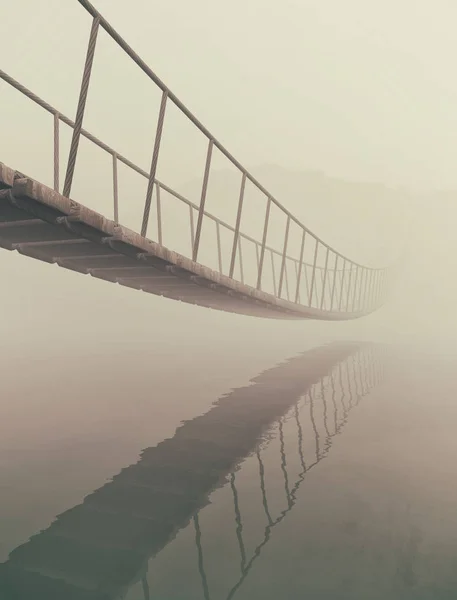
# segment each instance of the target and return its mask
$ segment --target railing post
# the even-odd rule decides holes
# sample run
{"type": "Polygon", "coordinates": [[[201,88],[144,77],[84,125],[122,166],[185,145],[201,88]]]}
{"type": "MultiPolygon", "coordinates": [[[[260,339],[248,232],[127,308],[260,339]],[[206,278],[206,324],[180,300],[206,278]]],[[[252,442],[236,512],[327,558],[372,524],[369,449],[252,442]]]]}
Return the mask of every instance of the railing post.
{"type": "Polygon", "coordinates": [[[298,263],[297,284],[295,298],[295,303],[299,303],[299,295],[302,271],[303,267],[303,258],[304,254],[305,242],[306,231],[307,230],[303,229],[301,246],[299,264],[298,263]]]}
{"type": "Polygon", "coordinates": [[[284,272],[284,279],[286,288],[286,292],[287,300],[290,301],[289,283],[288,279],[288,275],[287,264],[286,264],[284,272]]]}
{"type": "Polygon", "coordinates": [[[189,204],[189,210],[190,226],[191,246],[191,251],[193,251],[194,246],[195,242],[195,238],[194,221],[193,207],[189,204]]]}
{"type": "Polygon", "coordinates": [[[357,304],[357,310],[360,311],[362,307],[361,299],[362,297],[362,292],[364,281],[365,273],[366,271],[364,267],[362,267],[362,271],[361,275],[357,304]]]}
{"type": "Polygon", "coordinates": [[[220,226],[219,221],[216,221],[216,233],[217,237],[218,255],[218,259],[219,271],[222,275],[222,252],[221,245],[220,226]]]}
{"type": "Polygon", "coordinates": [[[60,149],[59,132],[60,124],[59,113],[55,112],[54,115],[54,191],[59,192],[60,165],[60,149]]]}
{"type": "Polygon", "coordinates": [[[333,308],[334,297],[336,283],[337,273],[337,268],[339,259],[339,255],[336,255],[334,266],[334,277],[331,295],[330,310],[331,312],[333,308]]]}
{"type": "Polygon", "coordinates": [[[367,269],[366,278],[363,295],[364,299],[363,300],[363,310],[365,311],[369,310],[369,295],[370,285],[371,269],[367,269]]]}
{"type": "Polygon", "coordinates": [[[370,277],[369,291],[368,298],[369,298],[368,303],[368,309],[371,309],[373,305],[373,298],[375,279],[376,281],[375,272],[374,268],[371,272],[370,277]]]}
{"type": "Polygon", "coordinates": [[[96,15],[93,20],[89,40],[82,80],[73,133],[70,147],[69,156],[63,192],[63,196],[68,197],[70,196],[76,160],[86,103],[95,50],[96,43],[100,22],[100,16],[96,15]]]}
{"type": "Polygon", "coordinates": [[[341,288],[339,300],[338,311],[341,312],[342,302],[344,290],[344,284],[346,269],[346,258],[344,258],[341,282],[341,288]]]}
{"type": "Polygon", "coordinates": [[[243,173],[241,184],[238,206],[235,228],[233,242],[231,259],[229,273],[229,277],[233,278],[234,269],[235,265],[236,254],[238,246],[239,234],[243,203],[246,181],[246,173],[243,173]]]}
{"type": "Polygon", "coordinates": [[[371,270],[367,268],[366,270],[366,274],[364,287],[363,294],[362,307],[365,312],[368,308],[367,302],[368,300],[369,280],[371,270]]]}
{"type": "Polygon", "coordinates": [[[352,307],[351,312],[354,312],[356,308],[356,299],[357,287],[359,272],[359,265],[356,265],[356,270],[354,283],[354,287],[352,301],[352,307]]]}
{"type": "Polygon", "coordinates": [[[118,197],[118,178],[117,159],[117,155],[114,151],[112,155],[113,167],[113,189],[114,211],[114,222],[119,225],[118,197]]]}
{"type": "Polygon", "coordinates": [[[379,269],[378,269],[376,277],[376,282],[375,291],[374,304],[376,307],[377,309],[378,305],[379,295],[379,290],[380,276],[382,271],[379,269]]]}
{"type": "Polygon", "coordinates": [[[196,230],[194,243],[193,248],[193,261],[196,262],[197,260],[200,241],[201,236],[202,224],[206,199],[209,176],[210,170],[212,153],[213,149],[213,140],[209,139],[206,161],[203,181],[202,188],[201,198],[197,222],[197,226],[196,230]]]}
{"type": "Polygon", "coordinates": [[[382,273],[380,284],[380,304],[383,304],[385,300],[386,294],[386,293],[387,271],[385,269],[382,273]]]}
{"type": "Polygon", "coordinates": [[[157,168],[161,140],[165,115],[166,106],[168,97],[168,92],[166,89],[162,95],[161,104],[160,106],[155,138],[148,183],[141,232],[142,237],[146,236],[151,203],[157,168]]]}
{"type": "Polygon", "coordinates": [[[238,239],[238,250],[240,266],[240,271],[241,283],[245,284],[244,283],[244,273],[243,264],[242,253],[241,240],[241,236],[239,236],[238,239]]]}
{"type": "Polygon", "coordinates": [[[273,250],[270,250],[271,261],[272,269],[273,285],[274,291],[274,295],[277,296],[277,292],[276,277],[275,270],[274,257],[273,250]]]}
{"type": "Polygon", "coordinates": [[[278,291],[278,298],[281,298],[282,287],[283,283],[285,265],[286,261],[286,257],[288,241],[290,224],[290,215],[288,215],[286,224],[286,228],[283,249],[283,253],[282,258],[280,275],[278,291]]]}
{"type": "Polygon", "coordinates": [[[353,264],[351,261],[350,263],[349,278],[348,285],[346,303],[346,307],[345,312],[349,312],[349,307],[351,288],[352,276],[353,268],[353,264]]]}
{"type": "Polygon", "coordinates": [[[161,246],[163,242],[162,229],[162,219],[161,202],[160,185],[157,181],[156,186],[156,200],[157,216],[158,238],[158,242],[161,246]]]}
{"type": "Polygon", "coordinates": [[[383,302],[383,298],[382,294],[383,294],[384,285],[385,271],[381,271],[379,279],[378,299],[378,305],[381,305],[383,302]]]}
{"type": "Polygon", "coordinates": [[[315,238],[315,248],[313,266],[309,296],[309,307],[312,307],[313,292],[314,288],[315,280],[316,267],[318,250],[318,245],[319,243],[317,238],[315,238]]]}
{"type": "MultiPolygon", "coordinates": [[[[296,286],[299,290],[298,286],[299,274],[298,268],[298,264],[297,261],[294,260],[295,272],[296,276],[297,286],[296,286]]],[[[300,301],[300,295],[298,292],[298,300],[297,297],[297,293],[295,296],[295,303],[301,302],[300,301]]]]}
{"type": "Polygon", "coordinates": [[[322,294],[320,308],[322,310],[324,305],[325,291],[327,275],[327,271],[329,254],[329,248],[327,245],[326,257],[324,269],[324,272],[322,286],[322,294]]]}
{"type": "Polygon", "coordinates": [[[271,197],[269,197],[267,203],[263,234],[262,238],[262,242],[260,256],[260,262],[258,270],[257,289],[260,290],[261,288],[261,283],[265,252],[265,249],[267,236],[269,220],[271,207],[271,197]]]}

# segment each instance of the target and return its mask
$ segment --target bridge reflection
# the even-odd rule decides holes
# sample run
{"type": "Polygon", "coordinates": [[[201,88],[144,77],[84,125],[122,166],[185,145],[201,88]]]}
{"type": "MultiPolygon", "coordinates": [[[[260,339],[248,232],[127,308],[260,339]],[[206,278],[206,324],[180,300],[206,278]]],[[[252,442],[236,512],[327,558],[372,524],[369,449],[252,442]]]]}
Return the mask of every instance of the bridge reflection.
{"type": "Polygon", "coordinates": [[[51,526],[12,551],[7,561],[0,566],[0,592],[7,600],[32,597],[38,600],[111,600],[123,598],[153,598],[147,575],[148,563],[191,521],[195,530],[196,563],[205,600],[211,599],[205,563],[205,533],[200,524],[200,512],[208,503],[210,494],[228,483],[233,501],[235,530],[239,555],[239,576],[225,598],[233,598],[271,537],[274,529],[295,506],[298,491],[308,472],[328,454],[334,437],[341,433],[351,411],[380,380],[382,373],[382,350],[376,346],[340,343],[311,350],[264,372],[253,380],[251,385],[235,390],[220,399],[209,412],[183,424],[172,437],[151,448],[144,450],[138,462],[122,470],[113,480],[86,497],[83,503],[59,515],[51,526]],[[237,482],[242,471],[239,467],[248,455],[256,460],[262,507],[266,522],[264,533],[251,554],[246,549],[237,482]],[[276,433],[279,443],[279,460],[284,492],[284,506],[275,516],[272,512],[267,492],[264,454],[270,447],[276,433]],[[292,478],[289,467],[290,454],[286,450],[287,437],[295,435],[300,472],[292,478]],[[305,444],[304,428],[309,425],[313,444],[305,444]]]}

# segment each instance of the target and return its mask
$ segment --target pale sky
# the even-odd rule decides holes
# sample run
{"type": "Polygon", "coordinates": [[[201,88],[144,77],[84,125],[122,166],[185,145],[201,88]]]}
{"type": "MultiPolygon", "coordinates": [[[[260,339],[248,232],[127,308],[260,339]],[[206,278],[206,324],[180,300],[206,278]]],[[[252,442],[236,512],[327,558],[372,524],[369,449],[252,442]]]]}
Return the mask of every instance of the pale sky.
{"type": "MultiPolygon", "coordinates": [[[[276,163],[295,169],[315,169],[354,180],[367,179],[394,185],[457,188],[457,174],[455,169],[457,80],[454,76],[454,59],[457,48],[455,33],[457,6],[452,0],[280,0],[233,0],[229,3],[218,0],[129,1],[95,0],[95,4],[163,80],[245,164],[276,163]]],[[[90,23],[85,12],[75,0],[48,0],[39,4],[34,0],[15,0],[2,17],[4,53],[1,66],[66,112],[73,113],[90,23]]],[[[138,108],[138,101],[128,94],[132,80],[114,76],[117,68],[122,75],[125,62],[102,34],[99,41],[100,63],[112,76],[104,75],[113,87],[105,90],[114,108],[138,108]]],[[[89,101],[89,122],[91,102],[100,89],[94,77],[93,94],[89,101]]]]}

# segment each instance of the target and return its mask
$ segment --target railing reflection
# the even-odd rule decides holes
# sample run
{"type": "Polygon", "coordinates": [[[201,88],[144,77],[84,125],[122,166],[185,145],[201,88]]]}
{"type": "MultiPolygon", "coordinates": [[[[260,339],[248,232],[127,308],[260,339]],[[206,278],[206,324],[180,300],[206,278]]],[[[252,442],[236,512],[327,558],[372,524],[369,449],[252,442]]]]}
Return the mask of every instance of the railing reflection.
{"type": "MultiPolygon", "coordinates": [[[[264,547],[270,539],[272,531],[285,517],[296,504],[297,493],[308,472],[326,457],[332,446],[333,438],[341,432],[348,419],[348,415],[373,388],[378,385],[383,375],[382,362],[376,359],[380,349],[375,347],[359,351],[334,367],[329,374],[322,377],[319,383],[312,385],[305,395],[279,420],[278,429],[281,468],[283,475],[285,500],[286,506],[274,520],[270,514],[265,483],[265,473],[261,448],[257,449],[256,453],[259,464],[259,481],[263,506],[267,521],[263,539],[255,548],[250,558],[246,561],[246,551],[242,536],[243,525],[238,500],[238,493],[235,486],[235,473],[231,473],[231,482],[235,507],[237,536],[239,541],[241,561],[241,571],[240,578],[226,596],[226,600],[230,600],[241,586],[264,547]],[[298,456],[302,470],[294,484],[290,490],[284,435],[284,422],[289,419],[295,420],[298,443],[298,456]],[[300,416],[305,413],[306,408],[309,412],[309,417],[315,437],[315,460],[306,466],[303,447],[303,430],[300,416]],[[320,402],[322,410],[322,423],[320,432],[316,422],[315,415],[316,407],[320,402]],[[338,376],[339,390],[335,383],[338,376]],[[348,407],[344,402],[349,398],[348,407]]],[[[207,582],[207,576],[203,569],[200,574],[205,582],[205,600],[210,598],[207,582]]],[[[202,533],[199,529],[199,553],[202,553],[202,533]]]]}
{"type": "Polygon", "coordinates": [[[376,347],[341,343],[314,349],[264,372],[253,380],[251,385],[235,390],[221,399],[209,412],[183,424],[171,438],[143,451],[140,461],[121,471],[113,480],[86,497],[83,503],[59,515],[49,527],[12,551],[7,562],[0,565],[0,597],[5,594],[7,600],[32,597],[41,600],[110,600],[125,598],[132,586],[138,584],[145,600],[154,597],[154,587],[147,575],[148,564],[190,521],[194,524],[198,566],[204,600],[210,600],[210,591],[204,557],[204,533],[200,524],[200,511],[207,505],[210,493],[229,482],[233,500],[235,529],[239,555],[240,577],[226,597],[231,599],[246,577],[274,529],[294,507],[299,489],[307,473],[328,454],[334,437],[341,432],[349,413],[379,380],[382,371],[374,356],[380,352],[376,347]],[[237,486],[238,468],[247,455],[257,459],[262,508],[267,523],[263,537],[252,554],[248,554],[244,539],[243,518],[237,486]],[[278,423],[279,461],[284,489],[284,508],[274,517],[268,501],[263,455],[272,439],[272,425],[278,423]],[[300,472],[294,483],[289,471],[290,454],[286,449],[286,432],[294,422],[300,472]],[[312,459],[305,461],[303,425],[305,410],[314,434],[312,459]]]}

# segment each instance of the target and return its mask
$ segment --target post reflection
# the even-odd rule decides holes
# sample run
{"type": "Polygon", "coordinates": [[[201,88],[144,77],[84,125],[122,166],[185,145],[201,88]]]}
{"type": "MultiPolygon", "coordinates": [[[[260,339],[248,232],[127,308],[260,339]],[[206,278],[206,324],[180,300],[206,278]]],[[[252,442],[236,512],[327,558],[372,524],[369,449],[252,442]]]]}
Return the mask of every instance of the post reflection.
{"type": "Polygon", "coordinates": [[[233,520],[239,555],[240,576],[229,592],[227,599],[234,596],[270,538],[274,529],[294,507],[300,486],[308,472],[328,454],[334,437],[341,433],[350,412],[379,381],[382,374],[381,350],[371,345],[337,343],[308,351],[260,374],[248,386],[234,390],[220,399],[209,412],[183,424],[171,438],[143,451],[138,462],[124,469],[109,482],[86,497],[82,503],[59,515],[49,527],[12,551],[7,561],[0,565],[0,597],[10,600],[29,597],[39,600],[112,600],[125,598],[132,586],[137,584],[144,599],[154,598],[154,580],[147,577],[148,563],[191,521],[195,530],[196,561],[204,600],[212,598],[204,555],[205,532],[200,525],[199,513],[207,505],[210,493],[229,483],[233,501],[233,520]],[[262,501],[260,508],[266,519],[265,533],[252,554],[248,554],[243,536],[243,518],[237,486],[238,471],[243,460],[251,454],[258,459],[258,480],[262,501]],[[282,475],[285,507],[274,517],[269,504],[263,455],[269,444],[276,423],[280,445],[278,462],[282,475]],[[286,424],[288,433],[294,423],[294,443],[301,468],[298,477],[292,478],[289,471],[289,454],[286,448],[286,424]],[[307,418],[313,433],[313,457],[305,459],[303,425],[307,418]]]}

